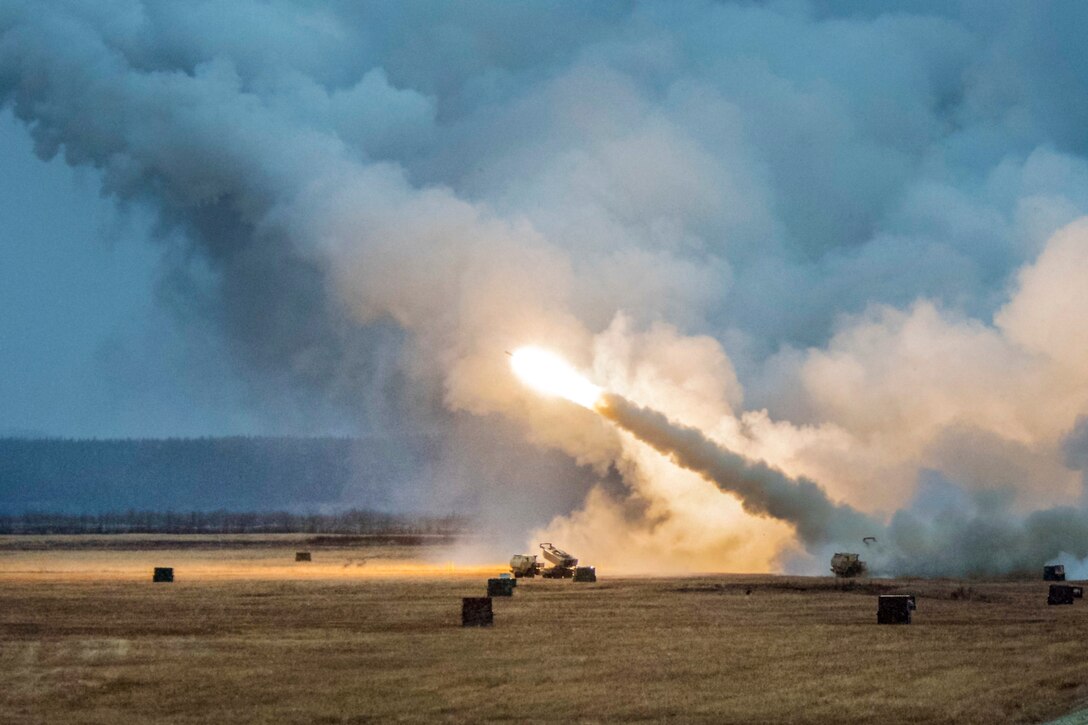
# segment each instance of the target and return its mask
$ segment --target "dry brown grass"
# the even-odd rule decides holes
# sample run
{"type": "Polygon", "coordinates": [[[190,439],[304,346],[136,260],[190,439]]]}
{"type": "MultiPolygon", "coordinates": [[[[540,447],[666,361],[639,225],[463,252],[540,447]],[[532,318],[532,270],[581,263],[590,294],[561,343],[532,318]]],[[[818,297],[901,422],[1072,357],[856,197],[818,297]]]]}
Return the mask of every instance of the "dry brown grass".
{"type": "Polygon", "coordinates": [[[376,554],[359,566],[355,549],[315,550],[314,565],[293,563],[293,542],[281,548],[130,552],[0,552],[0,718],[7,722],[317,722],[535,720],[569,721],[654,720],[725,722],[1032,722],[1058,716],[1084,704],[1088,696],[1088,666],[1082,645],[1088,632],[1088,601],[1065,607],[1046,607],[1044,582],[873,581],[843,588],[831,580],[759,576],[611,579],[602,570],[598,584],[521,580],[513,599],[495,599],[496,625],[488,630],[459,627],[460,597],[483,595],[486,577],[502,567],[460,569],[417,562],[415,569],[376,554]],[[919,596],[914,625],[896,627],[875,625],[876,592],[909,590],[919,596]],[[151,584],[151,565],[176,566],[176,584],[151,584]]]}

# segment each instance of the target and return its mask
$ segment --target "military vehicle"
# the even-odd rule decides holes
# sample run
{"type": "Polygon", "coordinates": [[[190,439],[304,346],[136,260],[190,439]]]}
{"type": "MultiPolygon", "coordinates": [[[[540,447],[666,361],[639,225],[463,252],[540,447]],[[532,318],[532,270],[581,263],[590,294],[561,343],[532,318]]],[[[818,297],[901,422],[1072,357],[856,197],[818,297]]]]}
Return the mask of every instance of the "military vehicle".
{"type": "Polygon", "coordinates": [[[531,578],[537,576],[541,571],[544,565],[537,561],[537,555],[526,555],[516,554],[511,558],[510,565],[511,571],[515,578],[531,578]]]}
{"type": "Polygon", "coordinates": [[[551,566],[537,560],[537,556],[517,554],[513,556],[510,562],[511,571],[516,578],[540,576],[544,578],[567,578],[579,581],[595,581],[595,570],[591,567],[578,567],[578,559],[548,542],[539,544],[543,557],[551,566]]]}
{"type": "Polygon", "coordinates": [[[854,553],[835,553],[831,559],[831,570],[838,578],[851,578],[865,575],[867,572],[867,566],[865,562],[861,560],[858,554],[854,553]]]}

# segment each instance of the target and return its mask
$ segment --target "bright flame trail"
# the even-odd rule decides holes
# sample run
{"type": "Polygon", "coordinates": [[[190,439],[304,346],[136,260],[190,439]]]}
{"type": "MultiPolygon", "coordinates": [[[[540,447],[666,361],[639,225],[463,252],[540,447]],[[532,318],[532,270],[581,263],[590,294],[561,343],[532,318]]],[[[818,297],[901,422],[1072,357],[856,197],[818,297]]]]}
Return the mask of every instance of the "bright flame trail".
{"type": "Polygon", "coordinates": [[[522,381],[539,392],[549,395],[562,397],[586,408],[593,409],[603,391],[599,386],[594,385],[555,353],[536,347],[522,347],[511,354],[511,364],[514,371],[522,381]]]}
{"type": "Polygon", "coordinates": [[[833,503],[819,485],[807,479],[794,479],[763,462],[750,460],[719,445],[696,429],[675,423],[659,412],[639,406],[618,395],[604,391],[579,374],[559,356],[539,348],[521,348],[513,353],[511,364],[519,377],[536,390],[565,398],[595,411],[672,460],[675,464],[698,474],[739,498],[745,510],[755,515],[772,517],[793,524],[801,540],[808,544],[854,541],[884,529],[878,522],[847,505],[833,503]]]}

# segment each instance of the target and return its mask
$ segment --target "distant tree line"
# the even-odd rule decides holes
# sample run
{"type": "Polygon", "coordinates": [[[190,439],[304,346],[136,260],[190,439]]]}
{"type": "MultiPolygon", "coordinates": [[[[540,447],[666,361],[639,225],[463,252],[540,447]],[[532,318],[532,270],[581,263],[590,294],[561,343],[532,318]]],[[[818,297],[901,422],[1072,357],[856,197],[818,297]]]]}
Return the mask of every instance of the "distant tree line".
{"type": "Polygon", "coordinates": [[[105,514],[118,511],[295,511],[340,509],[352,506],[395,511],[402,492],[411,486],[418,469],[436,458],[437,444],[427,436],[397,438],[347,438],[237,437],[181,439],[86,440],[0,438],[0,514],[17,515],[31,510],[73,514],[105,514]]]}
{"type": "Polygon", "coordinates": [[[160,534],[218,534],[285,533],[377,535],[454,535],[465,532],[467,521],[459,516],[434,517],[397,515],[367,510],[353,509],[335,513],[294,513],[283,511],[258,512],[206,511],[180,512],[132,511],[77,515],[56,513],[30,512],[17,515],[0,515],[0,535],[115,534],[121,533],[160,534]]]}

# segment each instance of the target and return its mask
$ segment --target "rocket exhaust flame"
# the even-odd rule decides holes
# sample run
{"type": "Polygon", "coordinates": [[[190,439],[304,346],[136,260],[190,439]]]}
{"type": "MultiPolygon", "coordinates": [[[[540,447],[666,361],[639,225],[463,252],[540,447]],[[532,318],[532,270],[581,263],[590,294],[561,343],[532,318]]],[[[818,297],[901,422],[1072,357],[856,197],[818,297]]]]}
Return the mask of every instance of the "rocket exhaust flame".
{"type": "Polygon", "coordinates": [[[593,384],[559,356],[547,350],[531,346],[517,349],[511,355],[511,366],[519,378],[530,387],[545,394],[564,398],[592,410],[603,392],[601,388],[593,384]]]}
{"type": "Polygon", "coordinates": [[[511,363],[518,376],[535,390],[565,398],[593,410],[672,460],[676,465],[694,472],[739,498],[745,510],[754,515],[772,517],[792,524],[803,542],[809,545],[819,545],[837,541],[856,540],[881,527],[878,522],[847,505],[834,503],[819,485],[807,479],[794,479],[762,462],[750,460],[715,443],[698,430],[675,423],[659,412],[638,406],[619,395],[605,391],[579,374],[558,355],[536,347],[525,347],[513,352],[511,363]]]}

